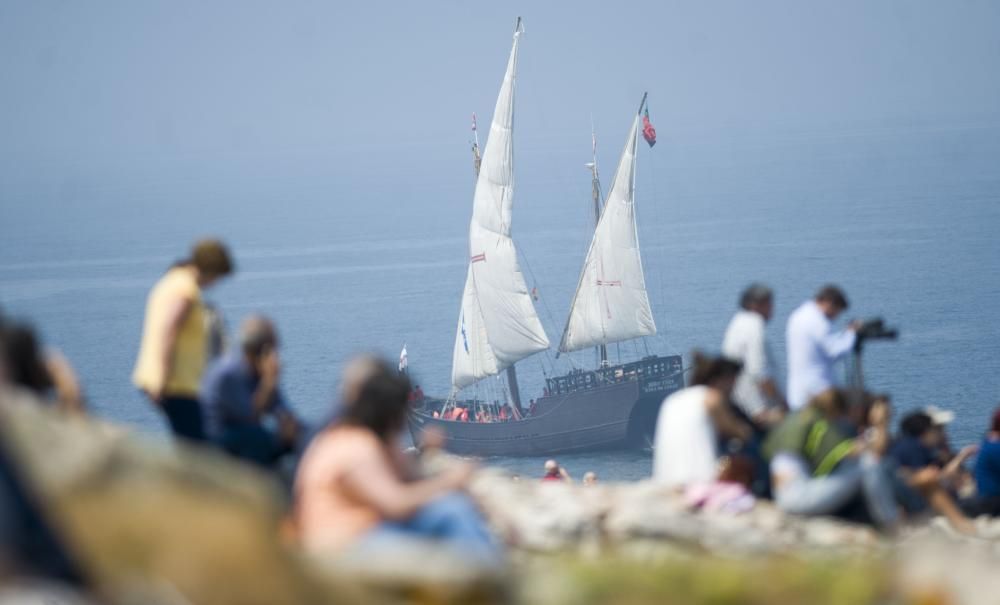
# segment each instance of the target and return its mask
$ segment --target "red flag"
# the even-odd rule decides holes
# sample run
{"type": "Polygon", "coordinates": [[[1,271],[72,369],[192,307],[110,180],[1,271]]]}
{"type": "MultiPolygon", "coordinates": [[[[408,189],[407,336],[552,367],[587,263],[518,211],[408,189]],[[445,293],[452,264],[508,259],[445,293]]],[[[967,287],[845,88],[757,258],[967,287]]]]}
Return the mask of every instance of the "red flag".
{"type": "Polygon", "coordinates": [[[643,136],[651,148],[656,144],[656,131],[649,119],[648,108],[645,111],[643,119],[643,136]]]}

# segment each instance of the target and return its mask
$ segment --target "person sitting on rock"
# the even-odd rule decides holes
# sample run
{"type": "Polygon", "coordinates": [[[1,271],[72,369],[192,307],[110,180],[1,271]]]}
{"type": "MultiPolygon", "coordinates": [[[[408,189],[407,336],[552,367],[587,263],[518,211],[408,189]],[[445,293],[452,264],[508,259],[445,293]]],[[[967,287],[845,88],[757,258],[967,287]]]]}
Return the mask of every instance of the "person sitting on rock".
{"type": "Polygon", "coordinates": [[[293,452],[303,428],[288,406],[279,385],[281,366],[278,351],[279,340],[273,322],[263,316],[253,315],[244,320],[240,333],[240,351],[219,359],[210,366],[203,381],[200,397],[205,406],[206,428],[210,441],[234,456],[264,466],[273,466],[285,455],[293,452]]]}
{"type": "Polygon", "coordinates": [[[974,513],[979,514],[987,514],[993,516],[1000,516],[1000,407],[993,414],[989,432],[986,435],[980,445],[974,471],[977,493],[974,503],[974,513]]]}
{"type": "Polygon", "coordinates": [[[309,553],[323,557],[379,555],[408,548],[442,547],[469,562],[490,565],[501,561],[502,553],[487,530],[485,522],[471,500],[459,491],[469,483],[474,467],[464,461],[451,464],[433,476],[421,477],[403,455],[401,441],[406,422],[409,379],[383,360],[368,356],[351,360],[344,372],[342,384],[342,410],[336,421],[321,431],[310,444],[299,466],[294,489],[294,517],[301,543],[309,553]]]}
{"type": "Polygon", "coordinates": [[[696,351],[693,355],[694,373],[691,386],[667,397],[662,403],[657,421],[654,454],[653,477],[656,481],[678,487],[698,483],[711,483],[717,478],[718,443],[720,434],[728,438],[748,441],[753,435],[752,428],[733,414],[727,401],[742,367],[739,363],[722,357],[714,358],[705,356],[696,351]]]}
{"type": "Polygon", "coordinates": [[[30,391],[44,400],[52,401],[63,411],[74,413],[85,413],[85,407],[81,388],[73,368],[63,355],[54,349],[43,350],[39,343],[35,331],[29,324],[18,321],[6,320],[0,315],[0,378],[10,384],[30,391]]]}
{"type": "Polygon", "coordinates": [[[896,504],[891,473],[882,458],[887,442],[888,409],[885,401],[872,407],[865,436],[855,438],[856,432],[851,425],[847,398],[841,390],[829,389],[813,397],[806,406],[794,412],[772,430],[764,442],[763,453],[769,461],[773,492],[777,506],[788,513],[810,516],[819,515],[833,515],[858,520],[869,520],[888,530],[893,530],[898,520],[898,508],[896,504]]]}
{"type": "Polygon", "coordinates": [[[945,442],[944,426],[954,416],[937,409],[934,416],[924,411],[913,412],[903,417],[900,423],[900,436],[891,447],[890,455],[897,464],[898,490],[901,503],[909,514],[919,514],[931,509],[946,517],[955,529],[965,534],[975,534],[975,528],[969,519],[965,516],[948,488],[952,478],[960,474],[962,464],[977,452],[975,445],[964,448],[946,464],[942,465],[936,451],[945,442]]]}

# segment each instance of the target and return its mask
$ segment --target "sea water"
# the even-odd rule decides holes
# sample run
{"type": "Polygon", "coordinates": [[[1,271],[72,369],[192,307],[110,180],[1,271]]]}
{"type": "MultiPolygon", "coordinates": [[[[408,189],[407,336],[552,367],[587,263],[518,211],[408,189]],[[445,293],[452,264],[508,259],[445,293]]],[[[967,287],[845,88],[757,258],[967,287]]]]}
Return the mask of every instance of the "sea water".
{"type": "MultiPolygon", "coordinates": [[[[275,318],[280,329],[285,394],[304,418],[317,423],[335,406],[338,372],[351,354],[370,350],[394,359],[405,342],[412,375],[427,394],[448,394],[456,323],[468,256],[467,237],[472,185],[466,156],[454,153],[386,165],[384,156],[371,152],[320,161],[306,155],[265,158],[158,158],[136,170],[76,171],[47,180],[9,179],[0,196],[0,303],[5,313],[32,320],[49,344],[59,347],[77,367],[93,413],[147,433],[164,434],[164,421],[129,383],[148,289],[198,235],[218,234],[233,247],[238,272],[206,295],[222,309],[233,333],[241,317],[257,310],[275,318]]],[[[882,316],[902,332],[898,342],[873,343],[866,349],[865,370],[870,387],[893,394],[897,414],[931,403],[958,413],[950,432],[956,445],[979,439],[1000,399],[1000,237],[1000,127],[953,124],[762,136],[668,138],[639,154],[637,209],[646,280],[658,330],[656,337],[609,348],[612,359],[717,349],[742,287],[754,279],[774,286],[778,298],[769,334],[780,372],[784,367],[784,323],[789,313],[826,281],[841,283],[851,299],[850,317],[882,316]]],[[[553,344],[559,340],[592,230],[588,175],[566,149],[519,150],[513,231],[528,288],[538,288],[538,312],[553,344]]],[[[593,469],[604,481],[648,477],[652,459],[648,452],[604,452],[559,457],[574,476],[593,469]]],[[[540,395],[544,376],[594,364],[592,351],[557,358],[548,352],[518,364],[523,400],[540,395]]],[[[487,461],[529,478],[541,474],[542,458],[492,458],[487,461]]]]}

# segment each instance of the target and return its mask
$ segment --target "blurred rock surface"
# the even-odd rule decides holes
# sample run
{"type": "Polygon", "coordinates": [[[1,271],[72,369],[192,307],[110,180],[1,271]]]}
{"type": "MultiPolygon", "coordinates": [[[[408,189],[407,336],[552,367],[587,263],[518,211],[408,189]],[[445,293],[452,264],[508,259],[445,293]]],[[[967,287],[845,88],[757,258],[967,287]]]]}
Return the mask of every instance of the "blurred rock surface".
{"type": "Polygon", "coordinates": [[[477,570],[437,550],[392,553],[376,561],[308,559],[280,539],[280,524],[288,503],[280,486],[263,474],[215,452],[137,436],[110,424],[63,416],[20,393],[0,392],[0,437],[39,496],[48,516],[94,582],[96,601],[123,603],[202,603],[244,605],[271,603],[535,603],[698,603],[879,603],[883,602],[961,604],[1000,602],[1000,581],[993,571],[1000,560],[1000,522],[979,518],[980,539],[959,538],[939,520],[907,529],[891,541],[864,527],[829,519],[804,519],[785,515],[766,502],[743,515],[709,514],[688,510],[679,494],[649,481],[589,486],[512,479],[496,469],[482,469],[470,488],[498,535],[512,546],[510,570],[477,570]]]}

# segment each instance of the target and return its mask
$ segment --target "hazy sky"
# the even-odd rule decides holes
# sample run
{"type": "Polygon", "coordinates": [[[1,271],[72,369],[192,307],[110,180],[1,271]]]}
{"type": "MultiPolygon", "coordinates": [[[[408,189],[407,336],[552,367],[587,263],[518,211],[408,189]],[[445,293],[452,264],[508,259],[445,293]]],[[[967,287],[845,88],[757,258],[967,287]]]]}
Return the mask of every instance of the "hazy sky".
{"type": "Polygon", "coordinates": [[[907,1],[841,0],[828,2],[778,1],[529,2],[109,1],[3,0],[0,4],[0,194],[77,172],[115,177],[170,159],[223,164],[241,156],[264,161],[301,157],[374,161],[387,150],[414,161],[467,140],[470,111],[490,118],[516,15],[526,18],[517,116],[519,148],[581,146],[593,115],[600,131],[614,134],[615,147],[643,90],[649,90],[654,121],[662,132],[738,134],[759,131],[822,131],[873,126],[998,121],[1000,104],[1000,3],[990,0],[907,1]]]}

